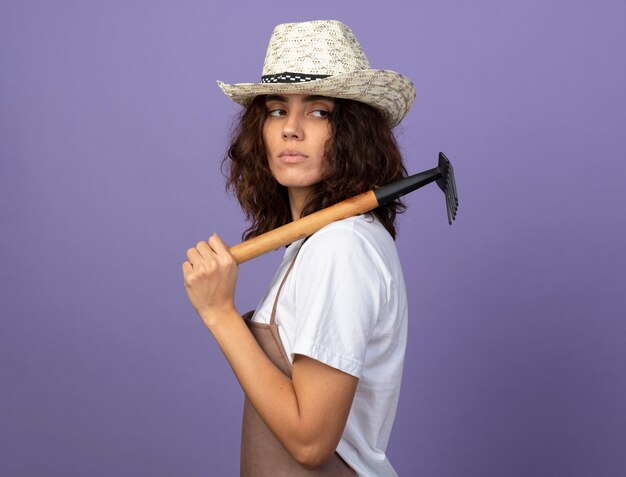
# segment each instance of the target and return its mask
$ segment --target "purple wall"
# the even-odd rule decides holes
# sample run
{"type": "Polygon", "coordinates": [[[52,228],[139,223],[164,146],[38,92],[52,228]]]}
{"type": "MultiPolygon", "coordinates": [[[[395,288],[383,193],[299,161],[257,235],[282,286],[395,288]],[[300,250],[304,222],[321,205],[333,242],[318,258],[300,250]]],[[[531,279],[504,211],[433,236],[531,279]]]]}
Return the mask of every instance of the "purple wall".
{"type": "MultiPolygon", "coordinates": [[[[409,211],[401,218],[399,247],[410,292],[411,324],[403,392],[388,454],[402,476],[626,476],[626,430],[625,217],[626,11],[624,1],[426,1],[382,2],[364,7],[362,2],[133,2],[58,1],[0,2],[0,470],[2,476],[228,476],[237,474],[241,392],[217,346],[186,300],[179,271],[187,248],[215,231],[235,245],[244,226],[236,203],[224,193],[219,166],[235,107],[220,93],[214,81],[245,82],[259,78],[267,41],[275,23],[335,17],[351,25],[374,66],[398,70],[414,80],[418,93],[416,104],[398,131],[410,172],[432,168],[441,149],[455,164],[461,204],[456,224],[447,226],[443,195],[433,185],[408,197],[409,211]]],[[[275,253],[241,267],[237,301],[241,312],[255,306],[280,257],[275,253]]]]}

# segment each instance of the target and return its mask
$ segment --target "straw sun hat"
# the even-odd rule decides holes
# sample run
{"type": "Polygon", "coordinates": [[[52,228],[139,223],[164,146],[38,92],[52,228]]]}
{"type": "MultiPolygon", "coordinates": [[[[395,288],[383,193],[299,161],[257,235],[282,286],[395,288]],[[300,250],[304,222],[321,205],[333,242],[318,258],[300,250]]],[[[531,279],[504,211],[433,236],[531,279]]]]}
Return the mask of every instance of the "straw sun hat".
{"type": "Polygon", "coordinates": [[[388,70],[371,69],[368,61],[357,40],[349,27],[336,20],[322,20],[297,23],[289,23],[276,26],[272,34],[267,50],[260,83],[227,84],[221,81],[217,82],[222,91],[236,103],[247,106],[256,95],[277,94],[311,94],[355,100],[368,104],[383,111],[391,128],[404,118],[415,98],[415,90],[411,81],[401,74],[388,70]]]}

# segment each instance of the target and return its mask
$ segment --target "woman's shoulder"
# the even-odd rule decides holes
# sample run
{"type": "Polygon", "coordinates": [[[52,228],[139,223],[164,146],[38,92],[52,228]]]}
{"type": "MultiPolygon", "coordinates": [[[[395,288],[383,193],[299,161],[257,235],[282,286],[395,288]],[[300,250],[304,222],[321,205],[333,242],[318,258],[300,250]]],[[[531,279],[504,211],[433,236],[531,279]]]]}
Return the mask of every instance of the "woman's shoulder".
{"type": "Polygon", "coordinates": [[[340,256],[366,256],[370,258],[379,257],[387,259],[397,257],[397,253],[394,240],[382,224],[373,216],[366,214],[337,221],[324,227],[310,237],[302,246],[302,251],[320,258],[325,257],[330,258],[340,256]]]}
{"type": "Polygon", "coordinates": [[[327,225],[314,234],[309,238],[308,242],[313,243],[321,243],[343,239],[351,243],[375,243],[388,244],[393,246],[394,242],[392,237],[376,217],[368,214],[366,214],[339,220],[327,225]]]}
{"type": "Polygon", "coordinates": [[[304,242],[294,265],[294,273],[300,289],[324,289],[342,296],[354,294],[356,289],[360,300],[365,300],[364,295],[383,303],[394,303],[398,293],[404,290],[402,268],[393,238],[385,228],[377,219],[366,215],[346,219],[335,222],[321,229],[304,242]]]}

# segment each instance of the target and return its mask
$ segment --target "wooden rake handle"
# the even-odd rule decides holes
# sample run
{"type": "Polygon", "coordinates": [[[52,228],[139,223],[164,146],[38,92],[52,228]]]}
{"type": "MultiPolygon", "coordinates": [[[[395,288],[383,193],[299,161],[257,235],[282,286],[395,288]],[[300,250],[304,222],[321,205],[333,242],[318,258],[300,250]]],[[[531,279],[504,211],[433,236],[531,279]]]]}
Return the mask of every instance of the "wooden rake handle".
{"type": "Polygon", "coordinates": [[[348,199],[275,229],[231,247],[230,251],[238,264],[245,262],[298,240],[309,236],[332,222],[365,213],[378,207],[379,204],[374,191],[369,191],[348,199]]]}

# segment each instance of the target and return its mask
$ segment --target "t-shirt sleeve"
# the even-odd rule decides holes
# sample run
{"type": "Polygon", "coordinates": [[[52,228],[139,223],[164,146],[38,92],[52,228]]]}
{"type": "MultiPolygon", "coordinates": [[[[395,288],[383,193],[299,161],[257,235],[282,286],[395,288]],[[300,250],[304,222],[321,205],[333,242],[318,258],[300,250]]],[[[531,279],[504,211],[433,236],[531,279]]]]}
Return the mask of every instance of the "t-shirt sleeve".
{"type": "Polygon", "coordinates": [[[348,227],[335,227],[331,226],[312,236],[299,258],[301,262],[296,273],[296,311],[297,333],[291,353],[305,355],[359,378],[364,364],[367,344],[378,319],[385,295],[384,283],[374,247],[359,233],[348,227]]]}

